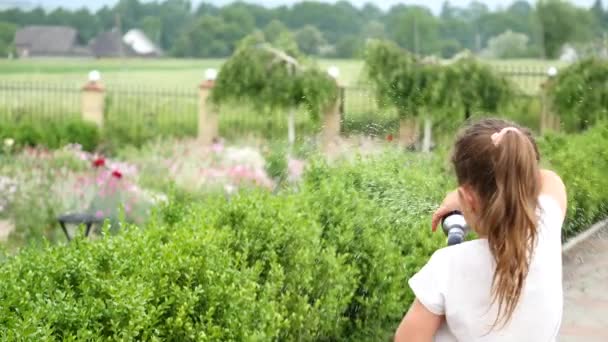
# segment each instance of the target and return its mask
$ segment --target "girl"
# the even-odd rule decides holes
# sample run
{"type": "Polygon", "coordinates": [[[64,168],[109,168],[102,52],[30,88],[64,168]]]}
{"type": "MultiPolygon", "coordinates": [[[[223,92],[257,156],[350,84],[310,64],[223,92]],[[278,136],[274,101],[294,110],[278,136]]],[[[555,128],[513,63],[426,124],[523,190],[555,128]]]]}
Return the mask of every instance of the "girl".
{"type": "Polygon", "coordinates": [[[417,298],[396,331],[395,342],[439,341],[474,341],[549,342],[556,341],[562,317],[562,288],[561,229],[567,205],[565,188],[560,178],[553,172],[539,169],[539,153],[534,140],[529,131],[512,123],[495,119],[485,119],[465,129],[456,142],[452,159],[459,186],[457,190],[448,194],[440,207],[434,214],[432,224],[434,231],[444,216],[454,211],[461,211],[480,238],[436,251],[425,266],[408,282],[417,298]]]}

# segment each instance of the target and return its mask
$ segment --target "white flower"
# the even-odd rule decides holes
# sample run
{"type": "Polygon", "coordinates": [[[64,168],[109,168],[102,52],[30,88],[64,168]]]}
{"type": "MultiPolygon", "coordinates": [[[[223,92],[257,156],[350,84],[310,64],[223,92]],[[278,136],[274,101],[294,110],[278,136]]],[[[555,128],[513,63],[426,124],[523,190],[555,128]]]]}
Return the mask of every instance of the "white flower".
{"type": "Polygon", "coordinates": [[[4,140],[4,145],[9,148],[13,146],[15,141],[13,141],[15,140],[11,138],[7,138],[5,139],[4,140]]]}

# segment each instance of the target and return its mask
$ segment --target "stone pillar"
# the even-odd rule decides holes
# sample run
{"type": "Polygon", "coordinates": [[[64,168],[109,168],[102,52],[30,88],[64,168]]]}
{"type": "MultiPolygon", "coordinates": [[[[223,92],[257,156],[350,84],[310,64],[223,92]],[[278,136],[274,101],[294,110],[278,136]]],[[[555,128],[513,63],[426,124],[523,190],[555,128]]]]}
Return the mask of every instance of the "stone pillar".
{"type": "Polygon", "coordinates": [[[328,105],[323,114],[322,140],[323,148],[326,149],[334,142],[339,138],[341,129],[341,117],[343,105],[344,89],[343,87],[338,87],[338,97],[332,102],[328,105]]]}
{"type": "Polygon", "coordinates": [[[413,117],[400,117],[399,132],[399,144],[403,147],[408,149],[416,146],[418,140],[419,130],[418,122],[417,118],[413,117]]]}
{"type": "Polygon", "coordinates": [[[219,119],[217,111],[217,107],[208,100],[214,85],[214,80],[207,80],[199,86],[199,102],[198,125],[198,140],[205,145],[211,145],[219,136],[219,119]]]}
{"type": "Polygon", "coordinates": [[[103,127],[104,117],[105,89],[100,81],[89,81],[82,89],[82,93],[81,97],[82,101],[82,119],[85,121],[95,123],[99,128],[103,127]]]}

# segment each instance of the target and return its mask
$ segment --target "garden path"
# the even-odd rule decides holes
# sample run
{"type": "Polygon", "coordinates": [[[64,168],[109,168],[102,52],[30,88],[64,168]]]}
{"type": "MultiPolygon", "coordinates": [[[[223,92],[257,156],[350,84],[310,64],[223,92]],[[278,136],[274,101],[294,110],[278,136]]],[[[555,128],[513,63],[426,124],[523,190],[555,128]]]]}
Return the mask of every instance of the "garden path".
{"type": "Polygon", "coordinates": [[[563,262],[564,314],[559,341],[564,342],[604,342],[608,341],[608,220],[597,226],[593,233],[585,239],[571,248],[564,251],[563,262]]]}

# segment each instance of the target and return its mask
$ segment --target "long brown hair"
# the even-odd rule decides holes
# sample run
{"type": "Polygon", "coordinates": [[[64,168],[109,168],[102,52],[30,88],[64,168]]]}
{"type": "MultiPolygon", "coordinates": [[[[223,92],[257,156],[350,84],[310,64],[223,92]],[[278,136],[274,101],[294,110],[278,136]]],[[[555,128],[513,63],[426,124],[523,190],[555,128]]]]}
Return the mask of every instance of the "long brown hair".
{"type": "Polygon", "coordinates": [[[538,148],[529,130],[507,121],[498,119],[484,119],[465,128],[456,141],[452,158],[459,184],[468,186],[473,189],[479,200],[479,205],[474,230],[486,237],[496,265],[492,286],[492,303],[498,303],[498,313],[493,328],[502,321],[502,326],[506,325],[510,320],[519,300],[529,270],[530,260],[537,238],[537,220],[536,211],[540,187],[538,162],[539,158],[538,148]],[[508,127],[516,128],[504,131],[499,142],[495,143],[492,135],[508,127]]]}

